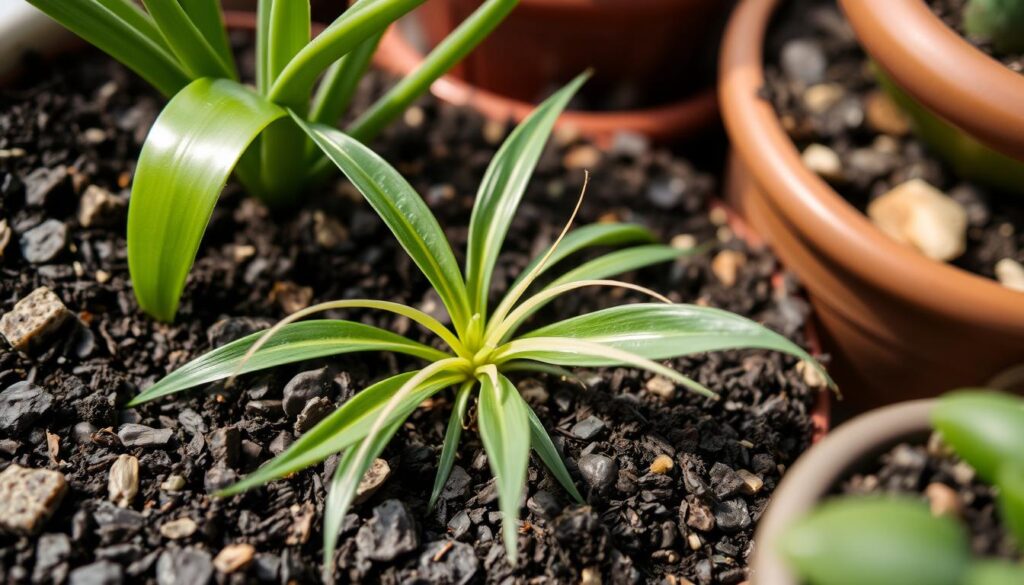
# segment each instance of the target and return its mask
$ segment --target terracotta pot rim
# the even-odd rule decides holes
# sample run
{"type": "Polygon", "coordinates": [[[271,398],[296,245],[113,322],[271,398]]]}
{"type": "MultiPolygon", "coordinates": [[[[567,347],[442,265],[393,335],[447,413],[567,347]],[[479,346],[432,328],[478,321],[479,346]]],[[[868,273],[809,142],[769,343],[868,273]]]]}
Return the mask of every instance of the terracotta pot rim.
{"type": "Polygon", "coordinates": [[[1024,110],[1021,106],[1021,97],[1024,93],[1024,76],[1009,69],[999,61],[974,46],[932,13],[925,1],[907,0],[885,3],[884,11],[878,3],[859,0],[840,0],[840,4],[864,49],[890,76],[897,84],[930,110],[992,147],[1008,155],[1024,160],[1024,110]]]}
{"type": "MultiPolygon", "coordinates": [[[[645,135],[657,141],[666,141],[703,128],[718,119],[718,104],[714,86],[672,103],[654,107],[622,111],[596,112],[576,110],[567,110],[559,119],[559,126],[576,128],[583,133],[606,143],[618,131],[628,131],[645,135]]],[[[475,86],[452,75],[444,75],[432,84],[431,91],[435,96],[449,103],[473,107],[489,118],[504,121],[511,118],[520,121],[534,109],[535,104],[508,98],[475,86]]],[[[407,40],[398,27],[391,26],[383,37],[374,58],[378,66],[399,75],[406,75],[423,60],[423,55],[407,40]]]]}
{"type": "Polygon", "coordinates": [[[795,145],[783,128],[771,103],[757,95],[764,85],[763,48],[768,26],[779,0],[744,0],[734,9],[725,34],[720,62],[719,89],[723,119],[734,148],[774,206],[788,222],[801,227],[800,234],[831,261],[887,293],[962,321],[982,323],[997,330],[1024,332],[1024,294],[1008,289],[995,281],[952,266],[931,260],[886,236],[821,178],[805,167],[795,145]]]}
{"type": "Polygon", "coordinates": [[[761,545],[756,547],[752,564],[754,585],[799,585],[799,581],[791,575],[782,559],[775,554],[772,546],[791,523],[811,511],[820,501],[830,494],[837,483],[862,466],[870,463],[886,450],[903,441],[925,439],[930,431],[930,414],[936,400],[929,399],[904,402],[871,411],[842,424],[798,459],[784,475],[759,523],[754,540],[761,545]]]}

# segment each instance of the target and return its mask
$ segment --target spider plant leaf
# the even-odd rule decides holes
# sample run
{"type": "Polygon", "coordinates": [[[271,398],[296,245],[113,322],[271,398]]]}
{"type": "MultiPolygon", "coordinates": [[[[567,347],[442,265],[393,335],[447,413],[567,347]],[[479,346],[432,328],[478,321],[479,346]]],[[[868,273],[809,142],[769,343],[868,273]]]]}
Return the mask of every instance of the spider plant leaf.
{"type": "Polygon", "coordinates": [[[428,509],[433,509],[446,484],[452,469],[461,435],[462,427],[472,390],[475,382],[470,381],[462,385],[457,395],[448,424],[439,461],[438,468],[428,505],[428,509]]]}
{"type": "MultiPolygon", "coordinates": [[[[831,384],[831,380],[821,366],[803,349],[783,336],[747,318],[720,309],[684,304],[643,303],[613,307],[550,324],[523,335],[523,339],[553,337],[572,338],[619,349],[653,360],[673,358],[697,353],[733,349],[761,349],[782,352],[803,360],[813,367],[831,384]]],[[[600,357],[586,358],[581,357],[571,365],[591,366],[606,365],[607,361],[600,357]]]]}
{"type": "MultiPolygon", "coordinates": [[[[618,223],[611,223],[605,224],[599,223],[588,225],[575,229],[567,234],[556,249],[551,254],[547,261],[538,274],[542,274],[570,255],[587,248],[599,246],[614,246],[632,244],[650,244],[656,241],[655,236],[646,228],[638,224],[618,223]]],[[[534,271],[540,262],[547,254],[550,248],[539,253],[520,274],[509,288],[515,288],[526,276],[534,271]]]]}
{"type": "Polygon", "coordinates": [[[223,62],[237,75],[237,71],[219,0],[178,0],[189,18],[223,62]]]}
{"type": "Polygon", "coordinates": [[[797,521],[773,545],[804,580],[799,581],[821,585],[962,585],[962,578],[971,562],[969,544],[965,533],[955,520],[947,516],[933,517],[926,504],[906,498],[881,498],[861,497],[837,499],[823,504],[808,516],[797,521]]]}
{"type": "Polygon", "coordinates": [[[550,288],[564,283],[577,281],[609,278],[656,264],[668,262],[684,256],[691,255],[700,248],[684,249],[663,245],[654,244],[627,248],[609,253],[584,263],[563,274],[545,288],[550,288]]]}
{"type": "Polygon", "coordinates": [[[257,0],[257,18],[255,48],[256,57],[255,76],[257,91],[262,95],[267,95],[271,85],[271,81],[269,77],[269,50],[270,22],[273,5],[273,0],[257,0]]]}
{"type": "Polygon", "coordinates": [[[131,0],[97,0],[101,5],[115,14],[120,19],[166,50],[170,50],[151,16],[144,11],[140,6],[131,0]]]}
{"type": "Polygon", "coordinates": [[[430,361],[449,357],[442,352],[383,329],[355,322],[340,320],[314,320],[286,325],[247,361],[242,362],[249,348],[263,335],[260,331],[213,350],[185,364],[134,398],[128,405],[133,406],[206,383],[229,378],[234,375],[325,356],[368,351],[394,351],[430,361]]]}
{"type": "Polygon", "coordinates": [[[576,487],[563,461],[562,457],[543,424],[532,409],[527,407],[530,427],[531,445],[533,449],[555,478],[578,503],[584,503],[583,498],[576,487]]]}
{"type": "Polygon", "coordinates": [[[513,340],[496,349],[492,359],[499,364],[514,360],[532,360],[562,366],[613,366],[628,365],[660,375],[688,388],[696,393],[712,398],[717,398],[715,393],[693,380],[672,369],[634,353],[609,346],[581,339],[565,337],[533,337],[513,340]]]}
{"type": "Polygon", "coordinates": [[[480,378],[481,387],[478,410],[478,426],[489,464],[496,481],[500,509],[502,516],[503,538],[509,562],[515,567],[518,557],[518,522],[520,502],[526,480],[530,445],[526,438],[530,436],[528,408],[516,389],[506,377],[499,375],[497,386],[489,375],[480,378]]]}
{"type": "Polygon", "coordinates": [[[139,157],[129,207],[127,232],[129,265],[136,296],[142,309],[159,319],[167,321],[173,319],[188,272],[217,199],[238,159],[257,135],[271,122],[285,115],[284,110],[268,102],[244,86],[229,80],[215,80],[204,78],[195,81],[178,93],[165,107],[151,129],[139,157]]]}
{"type": "MultiPolygon", "coordinates": [[[[316,463],[355,444],[366,436],[385,407],[403,385],[418,372],[408,372],[377,382],[358,393],[298,439],[285,451],[237,483],[223,490],[217,495],[226,496],[234,495],[298,471],[316,463]]],[[[432,377],[418,386],[399,407],[387,417],[386,425],[405,418],[423,401],[442,389],[465,380],[465,376],[443,373],[432,377]]]]}
{"type": "Polygon", "coordinates": [[[360,450],[356,444],[347,449],[339,461],[331,482],[325,504],[324,522],[323,569],[325,583],[333,581],[334,557],[340,532],[346,515],[356,497],[359,482],[348,481],[347,478],[353,477],[362,478],[373,463],[374,459],[380,455],[404,421],[405,416],[389,425],[373,439],[363,439],[373,441],[364,457],[359,458],[360,450]]]}
{"type": "Polygon", "coordinates": [[[348,107],[360,81],[368,68],[382,36],[378,34],[372,36],[335,63],[330,66],[319,85],[314,96],[308,119],[312,122],[335,126],[348,107]]]}
{"type": "Polygon", "coordinates": [[[443,231],[427,205],[403,177],[378,155],[358,141],[333,128],[318,124],[309,124],[293,115],[295,121],[342,171],[376,211],[436,290],[445,306],[457,331],[464,332],[470,316],[466,288],[455,257],[443,231]]]}
{"type": "Polygon", "coordinates": [[[105,3],[61,0],[28,0],[31,4],[77,35],[125,65],[166,96],[172,96],[189,83],[189,76],[166,46],[155,25],[141,24],[142,20],[151,24],[149,17],[141,18],[133,13],[129,14],[124,2],[109,1],[105,3]]]}
{"type": "Polygon", "coordinates": [[[309,0],[276,0],[272,4],[269,20],[268,41],[267,69],[269,80],[271,84],[297,53],[309,43],[311,23],[309,0]]]}
{"type": "Polygon", "coordinates": [[[491,276],[503,242],[527,185],[550,135],[555,122],[589,74],[582,74],[543,102],[509,135],[490,162],[479,188],[471,216],[465,269],[467,289],[472,305],[472,312],[486,315],[491,276]]]}
{"type": "Polygon", "coordinates": [[[302,112],[308,105],[314,83],[318,76],[332,64],[371,37],[384,31],[393,22],[426,0],[367,0],[343,12],[329,27],[303,47],[287,64],[269,87],[267,95],[274,102],[302,112]]]}
{"type": "Polygon", "coordinates": [[[236,74],[220,56],[190,19],[178,0],[141,0],[153,19],[164,38],[165,42],[175,56],[193,78],[211,77],[216,78],[237,79],[236,74]]]}
{"type": "Polygon", "coordinates": [[[1006,462],[999,471],[995,484],[998,488],[998,499],[1000,515],[1017,542],[1024,542],[1024,466],[1017,462],[1006,462]]]}
{"type": "Polygon", "coordinates": [[[519,0],[486,0],[428,54],[418,68],[404,77],[347,128],[347,133],[362,141],[368,141],[409,106],[412,102],[424,93],[435,80],[445,73],[474,48],[498,25],[517,4],[519,0]]]}

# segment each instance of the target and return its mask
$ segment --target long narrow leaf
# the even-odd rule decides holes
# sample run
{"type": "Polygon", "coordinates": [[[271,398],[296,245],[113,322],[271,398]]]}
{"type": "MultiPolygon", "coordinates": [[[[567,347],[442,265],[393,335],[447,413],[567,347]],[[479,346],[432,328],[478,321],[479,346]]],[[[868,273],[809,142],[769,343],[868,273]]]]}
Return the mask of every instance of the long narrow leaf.
{"type": "Polygon", "coordinates": [[[665,377],[692,390],[697,393],[712,398],[718,397],[711,390],[674,370],[631,352],[581,339],[559,337],[536,337],[527,339],[518,339],[510,342],[497,349],[492,360],[500,364],[515,359],[533,360],[563,366],[610,366],[627,365],[646,370],[665,377]]]}
{"type": "Polygon", "coordinates": [[[530,434],[528,408],[510,381],[505,376],[499,376],[499,385],[495,385],[491,377],[485,376],[480,379],[481,386],[478,415],[478,425],[491,470],[496,479],[500,510],[502,515],[503,538],[509,562],[515,567],[518,557],[518,524],[519,508],[526,478],[530,445],[525,439],[530,434]]]}
{"type": "Polygon", "coordinates": [[[556,120],[586,78],[584,73],[539,105],[507,138],[491,161],[479,188],[471,218],[465,271],[467,290],[472,306],[472,313],[487,315],[487,303],[492,272],[511,222],[556,120]]]}
{"type": "Polygon", "coordinates": [[[234,166],[251,141],[271,122],[285,115],[285,111],[273,105],[240,84],[227,80],[199,79],[180,91],[165,107],[150,131],[139,158],[129,206],[127,233],[129,265],[136,296],[142,309],[161,320],[173,320],[185,281],[214,206],[234,166]]]}
{"type": "Polygon", "coordinates": [[[139,75],[166,96],[173,95],[190,82],[189,76],[162,42],[150,37],[150,29],[141,30],[128,21],[122,18],[99,2],[58,0],[29,0],[29,2],[68,29],[125,65],[139,75]]]}
{"type": "Polygon", "coordinates": [[[286,66],[270,87],[268,95],[272,101],[301,112],[307,107],[314,83],[317,77],[333,63],[374,35],[381,33],[393,22],[426,0],[368,0],[346,11],[324,31],[304,47],[286,66]]]}
{"type": "MultiPolygon", "coordinates": [[[[353,445],[365,437],[388,403],[405,383],[412,379],[417,372],[408,372],[378,382],[360,392],[302,436],[285,451],[237,483],[223,490],[219,495],[233,495],[301,470],[353,445]]],[[[424,400],[444,388],[463,381],[465,377],[452,374],[441,374],[432,378],[415,389],[401,408],[397,409],[387,417],[387,423],[405,419],[424,400]]]]}
{"type": "Polygon", "coordinates": [[[382,129],[404,111],[411,103],[425,92],[434,81],[449,70],[482,41],[507,15],[516,5],[519,0],[486,0],[462,23],[429,53],[417,69],[400,81],[347,128],[347,132],[357,139],[365,142],[377,135],[382,129]]]}
{"type": "Polygon", "coordinates": [[[166,44],[193,78],[209,77],[218,78],[236,79],[235,73],[222,59],[191,20],[177,0],[142,0],[164,38],[166,44]]]}
{"type": "MultiPolygon", "coordinates": [[[[602,224],[598,223],[583,226],[572,231],[565,236],[557,248],[552,252],[547,261],[538,274],[542,274],[570,255],[587,248],[599,246],[614,246],[632,244],[653,243],[657,238],[646,228],[638,224],[616,223],[602,224]]],[[[526,275],[534,271],[542,258],[546,256],[550,249],[546,249],[537,256],[521,273],[510,288],[515,288],[526,275]]]]}
{"type": "MultiPolygon", "coordinates": [[[[383,34],[378,34],[372,36],[336,62],[327,70],[316,91],[308,118],[309,121],[334,126],[348,106],[362,77],[367,69],[383,34]]],[[[357,0],[352,6],[356,7],[364,5],[368,0],[357,0]]]]}
{"type": "Polygon", "coordinates": [[[385,448],[404,421],[404,417],[387,426],[374,439],[364,439],[372,442],[369,448],[364,451],[355,446],[350,447],[340,458],[331,483],[325,504],[324,521],[323,572],[323,582],[333,583],[334,557],[339,535],[346,515],[357,494],[359,482],[348,481],[350,477],[362,478],[373,462],[385,448]],[[358,456],[365,451],[363,457],[358,456]]]}
{"type": "Polygon", "coordinates": [[[267,95],[271,85],[271,81],[269,77],[269,52],[270,22],[273,5],[273,0],[257,0],[257,21],[255,45],[256,58],[255,73],[257,91],[262,95],[267,95]]]}
{"type": "MultiPolygon", "coordinates": [[[[650,304],[646,303],[614,307],[575,317],[542,327],[523,336],[524,339],[554,337],[572,338],[624,350],[651,359],[665,359],[697,353],[730,349],[763,349],[785,353],[805,361],[831,382],[823,368],[804,350],[783,336],[747,318],[719,309],[683,304],[650,304]]],[[[596,358],[589,361],[583,359],[575,361],[574,365],[603,365],[607,360],[596,358]]]]}
{"type": "Polygon", "coordinates": [[[97,2],[115,14],[126,23],[149,39],[168,51],[170,50],[153,20],[140,6],[131,0],[97,0],[97,2]]]}
{"type": "Polygon", "coordinates": [[[403,247],[434,287],[448,311],[457,331],[464,332],[469,316],[467,312],[468,302],[464,281],[453,253],[444,233],[424,201],[398,172],[378,155],[358,141],[333,128],[317,124],[310,125],[293,115],[294,119],[360,191],[394,234],[403,247]]]}
{"type": "Polygon", "coordinates": [[[528,407],[527,410],[529,418],[531,438],[531,445],[533,449],[555,478],[578,503],[584,503],[583,498],[576,487],[567,469],[561,456],[548,433],[534,411],[528,407]]]}
{"type": "Polygon", "coordinates": [[[219,0],[179,0],[189,18],[221,59],[237,77],[237,70],[222,13],[219,0]]]}
{"type": "Polygon", "coordinates": [[[452,470],[461,434],[463,421],[465,416],[473,387],[476,382],[468,381],[459,389],[450,417],[443,442],[442,450],[432,491],[427,508],[433,509],[446,484],[452,470]]]}
{"type": "Polygon", "coordinates": [[[244,360],[249,349],[263,334],[258,332],[213,350],[191,361],[167,376],[133,399],[129,406],[136,405],[206,383],[228,378],[234,375],[325,356],[368,351],[391,351],[414,356],[429,361],[448,358],[443,352],[382,329],[364,324],[340,320],[317,320],[290,324],[284,327],[249,359],[244,360]]]}
{"type": "Polygon", "coordinates": [[[309,0],[286,0],[273,2],[269,22],[269,33],[267,63],[269,80],[271,84],[292,59],[309,43],[311,22],[309,0]]]}

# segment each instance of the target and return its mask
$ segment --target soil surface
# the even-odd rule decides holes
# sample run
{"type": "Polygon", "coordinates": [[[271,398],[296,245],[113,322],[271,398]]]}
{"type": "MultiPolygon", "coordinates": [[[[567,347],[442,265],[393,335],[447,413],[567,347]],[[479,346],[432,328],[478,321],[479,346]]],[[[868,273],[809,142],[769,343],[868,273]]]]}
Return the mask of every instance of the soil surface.
{"type": "Polygon", "coordinates": [[[764,96],[773,103],[787,131],[802,152],[811,144],[823,146],[838,158],[839,168],[821,175],[844,197],[863,212],[871,201],[903,182],[919,177],[961,203],[967,212],[968,226],[965,252],[952,262],[956,266],[993,279],[996,275],[996,264],[1005,258],[1024,263],[1024,211],[1019,196],[995,192],[972,182],[960,180],[953,170],[915,138],[898,110],[893,116],[892,104],[881,91],[868,60],[833,0],[792,0],[777,14],[767,41],[764,96]]]}
{"type": "Polygon", "coordinates": [[[1000,519],[996,501],[996,490],[976,477],[974,469],[954,454],[937,435],[933,435],[926,444],[901,443],[882,455],[875,466],[848,479],[837,491],[843,495],[896,494],[916,496],[929,503],[933,510],[955,515],[962,522],[969,534],[973,551],[977,556],[997,557],[1019,561],[1024,555],[1000,519]]]}
{"type": "MultiPolygon", "coordinates": [[[[42,285],[51,288],[76,317],[27,353],[0,348],[0,391],[27,380],[31,391],[2,395],[18,415],[0,417],[0,469],[11,465],[60,471],[70,489],[38,535],[0,535],[0,582],[171,583],[318,582],[325,477],[334,465],[329,461],[241,496],[220,500],[209,495],[279,453],[317,415],[314,401],[336,406],[375,380],[416,367],[410,359],[372,353],[332,358],[247,376],[230,388],[218,384],[128,410],[122,407],[131,396],[192,358],[315,301],[360,297],[389,299],[438,313],[439,300],[372,211],[348,183],[338,179],[317,190],[298,209],[271,212],[230,185],[213,216],[174,325],[156,323],[140,314],[128,283],[122,204],[112,202],[82,221],[78,201],[90,187],[105,189],[115,198],[127,196],[135,156],[162,102],[140,81],[104,57],[85,51],[51,66],[35,62],[19,85],[0,94],[0,215],[12,232],[0,265],[0,313],[42,285]],[[121,454],[138,458],[138,493],[120,508],[111,501],[107,478],[121,454]],[[44,225],[44,238],[25,238],[44,225]]],[[[442,392],[416,413],[383,454],[392,472],[381,488],[347,517],[336,572],[342,581],[397,583],[737,583],[746,579],[754,527],[785,467],[808,446],[812,428],[809,414],[815,395],[790,357],[745,350],[675,360],[672,364],[723,395],[713,403],[627,368],[582,371],[582,386],[545,377],[517,379],[519,387],[559,443],[588,504],[574,505],[536,460],[531,462],[516,570],[504,558],[494,485],[474,427],[465,431],[455,470],[437,509],[425,508],[453,395],[442,392]],[[653,474],[649,467],[660,454],[672,463],[653,474]]],[[[494,278],[502,291],[530,257],[555,238],[581,189],[584,167],[594,171],[579,224],[615,219],[644,223],[675,243],[712,242],[709,251],[628,277],[682,301],[704,303],[750,315],[800,342],[808,308],[789,275],[772,282],[780,267],[768,252],[748,248],[708,205],[715,181],[671,154],[623,136],[608,153],[561,133],[546,153],[524,200],[494,278]]],[[[426,98],[374,144],[424,194],[457,250],[463,250],[475,189],[492,154],[509,128],[426,98]]],[[[586,291],[551,305],[544,320],[637,299],[614,291],[586,291]]],[[[353,313],[338,315],[426,339],[410,322],[388,315],[353,313]]],[[[378,93],[382,79],[370,77],[357,101],[378,93]]]]}
{"type": "Polygon", "coordinates": [[[928,0],[929,5],[934,13],[939,17],[951,28],[987,54],[1000,61],[1007,67],[1018,73],[1024,73],[1024,54],[1016,53],[1007,54],[996,52],[988,39],[982,39],[976,38],[966,32],[964,25],[964,11],[970,0],[928,0]]]}

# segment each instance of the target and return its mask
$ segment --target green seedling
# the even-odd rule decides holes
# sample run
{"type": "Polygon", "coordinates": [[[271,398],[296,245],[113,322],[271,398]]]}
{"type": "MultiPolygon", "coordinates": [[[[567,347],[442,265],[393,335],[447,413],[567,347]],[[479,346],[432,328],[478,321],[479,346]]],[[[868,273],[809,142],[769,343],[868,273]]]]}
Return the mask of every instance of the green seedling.
{"type": "Polygon", "coordinates": [[[582,76],[544,102],[510,134],[489,165],[478,192],[471,217],[464,269],[460,269],[446,236],[422,199],[395,169],[359,141],[326,125],[294,120],[358,188],[434,288],[450,315],[451,328],[415,308],[387,301],[362,299],[331,301],[297,312],[272,328],[218,348],[178,369],[139,395],[133,405],[238,374],[319,357],[362,351],[391,351],[421,359],[426,365],[373,384],[348,401],[277,457],[222,494],[233,495],[303,469],[337,453],[342,454],[327,498],[324,525],[324,577],[330,579],[339,530],[363,475],[401,425],[423,401],[449,387],[457,389],[430,501],[434,505],[451,471],[470,403],[475,400],[477,426],[497,485],[507,559],[515,565],[518,557],[518,516],[531,448],[573,498],[583,500],[542,422],[517,391],[512,379],[516,372],[540,372],[571,376],[565,367],[629,366],[652,372],[713,400],[715,395],[701,384],[656,361],[694,353],[735,348],[759,348],[784,352],[806,361],[825,374],[807,353],[787,339],[743,317],[712,308],[673,303],[653,290],[611,279],[619,274],[677,258],[689,252],[658,244],[646,229],[629,224],[595,224],[570,232],[572,219],[555,242],[526,268],[493,309],[489,307],[492,273],[509,226],[557,117],[583,81],[582,76]],[[617,306],[542,326],[522,335],[519,330],[535,312],[558,297],[586,287],[618,287],[646,294],[657,302],[617,306]],[[400,314],[436,335],[434,345],[426,345],[375,327],[345,320],[296,321],[319,311],[368,308],[400,314]],[[540,287],[538,279],[570,255],[593,246],[626,246],[619,250],[580,264],[540,287]]]}
{"type": "MultiPolygon", "coordinates": [[[[130,68],[170,99],[146,139],[136,169],[130,202],[127,234],[129,269],[140,308],[158,319],[173,320],[186,279],[217,200],[232,171],[249,193],[272,205],[292,204],[303,189],[328,175],[335,168],[288,115],[289,111],[312,123],[335,125],[344,114],[387,26],[426,0],[358,0],[319,35],[312,39],[309,0],[259,0],[256,30],[256,88],[240,83],[218,0],[143,0],[144,9],[131,0],[28,0],[51,17],[130,68]]],[[[493,30],[519,0],[487,0],[427,56],[419,68],[399,82],[345,128],[347,134],[365,142],[382,129],[493,30]]]]}

